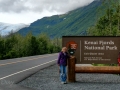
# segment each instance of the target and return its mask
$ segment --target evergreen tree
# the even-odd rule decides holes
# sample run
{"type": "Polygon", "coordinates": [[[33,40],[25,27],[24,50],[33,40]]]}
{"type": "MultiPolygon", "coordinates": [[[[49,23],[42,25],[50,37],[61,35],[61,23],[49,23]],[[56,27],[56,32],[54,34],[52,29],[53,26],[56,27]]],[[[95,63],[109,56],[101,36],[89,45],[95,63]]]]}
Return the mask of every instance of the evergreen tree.
{"type": "Polygon", "coordinates": [[[98,19],[97,24],[96,22],[95,26],[90,27],[87,32],[88,32],[88,35],[93,36],[116,36],[120,35],[120,6],[119,2],[116,6],[116,3],[120,0],[116,0],[114,3],[113,0],[109,0],[109,3],[108,0],[104,0],[104,3],[102,3],[107,5],[105,6],[109,6],[108,7],[106,11],[105,15],[104,15],[98,19]]]}

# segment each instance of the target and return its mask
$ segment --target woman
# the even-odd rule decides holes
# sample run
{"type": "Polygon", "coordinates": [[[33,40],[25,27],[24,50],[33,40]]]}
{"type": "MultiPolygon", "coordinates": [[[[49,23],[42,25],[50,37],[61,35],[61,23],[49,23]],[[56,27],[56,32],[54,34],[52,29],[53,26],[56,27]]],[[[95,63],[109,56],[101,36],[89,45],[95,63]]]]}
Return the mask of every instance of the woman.
{"type": "Polygon", "coordinates": [[[62,84],[66,84],[67,82],[66,83],[67,78],[67,74],[65,73],[67,73],[66,68],[67,64],[67,60],[69,57],[68,53],[67,52],[67,48],[65,47],[64,46],[59,54],[57,64],[59,65],[60,69],[60,77],[62,84]]]}

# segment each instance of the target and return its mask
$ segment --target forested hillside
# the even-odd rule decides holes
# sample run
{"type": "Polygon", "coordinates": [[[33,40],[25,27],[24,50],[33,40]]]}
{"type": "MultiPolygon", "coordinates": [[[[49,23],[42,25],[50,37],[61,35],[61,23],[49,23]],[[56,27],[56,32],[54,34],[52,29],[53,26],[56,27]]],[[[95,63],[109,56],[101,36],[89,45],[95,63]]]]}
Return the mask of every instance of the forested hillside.
{"type": "Polygon", "coordinates": [[[93,36],[120,36],[120,0],[104,0],[103,5],[106,5],[106,13],[102,15],[103,16],[99,18],[96,24],[88,29],[88,35],[93,36]]]}
{"type": "Polygon", "coordinates": [[[51,38],[56,37],[60,37],[64,35],[86,35],[86,31],[89,27],[94,25],[96,22],[98,17],[102,15],[103,12],[100,14],[98,14],[99,10],[99,8],[103,11],[105,6],[102,6],[101,8],[101,2],[100,0],[96,0],[94,1],[90,4],[81,8],[79,8],[75,10],[74,10],[62,15],[57,15],[50,17],[45,17],[36,21],[32,23],[31,24],[29,27],[21,29],[18,33],[19,33],[24,36],[26,36],[28,32],[30,32],[35,36],[40,34],[41,33],[47,33],[51,38]]]}

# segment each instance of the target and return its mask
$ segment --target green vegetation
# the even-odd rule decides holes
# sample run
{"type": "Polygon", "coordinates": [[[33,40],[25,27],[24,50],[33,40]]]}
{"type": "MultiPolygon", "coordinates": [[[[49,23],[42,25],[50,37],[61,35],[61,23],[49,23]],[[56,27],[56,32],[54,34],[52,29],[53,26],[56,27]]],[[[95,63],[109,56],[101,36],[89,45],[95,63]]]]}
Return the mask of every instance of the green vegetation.
{"type": "Polygon", "coordinates": [[[118,64],[91,64],[94,66],[118,66],[118,64]]]}
{"type": "Polygon", "coordinates": [[[88,28],[88,27],[92,26],[96,23],[97,19],[97,17],[101,16],[103,14],[97,14],[98,8],[101,6],[101,10],[103,10],[105,6],[102,6],[101,5],[101,1],[96,1],[98,0],[94,1],[90,4],[81,8],[79,8],[75,10],[74,10],[62,15],[57,15],[49,17],[45,17],[36,21],[32,23],[31,24],[29,27],[21,29],[21,30],[17,32],[25,37],[27,33],[30,32],[35,36],[36,36],[41,33],[47,33],[50,37],[51,38],[64,36],[69,35],[78,35],[76,36],[82,35],[86,35],[86,31],[88,28]]]}
{"type": "Polygon", "coordinates": [[[96,24],[88,29],[88,35],[91,36],[119,36],[120,34],[120,6],[119,2],[120,2],[119,0],[106,0],[103,2],[103,6],[105,3],[106,7],[106,12],[103,16],[99,18],[96,24]]]}
{"type": "Polygon", "coordinates": [[[51,39],[53,40],[49,39],[49,37],[45,34],[41,34],[36,37],[34,36],[30,33],[28,34],[24,37],[18,34],[10,34],[9,36],[3,37],[0,36],[0,60],[5,59],[15,58],[29,56],[38,55],[45,54],[56,53],[60,51],[61,47],[61,39],[55,38],[57,39],[51,39]]]}

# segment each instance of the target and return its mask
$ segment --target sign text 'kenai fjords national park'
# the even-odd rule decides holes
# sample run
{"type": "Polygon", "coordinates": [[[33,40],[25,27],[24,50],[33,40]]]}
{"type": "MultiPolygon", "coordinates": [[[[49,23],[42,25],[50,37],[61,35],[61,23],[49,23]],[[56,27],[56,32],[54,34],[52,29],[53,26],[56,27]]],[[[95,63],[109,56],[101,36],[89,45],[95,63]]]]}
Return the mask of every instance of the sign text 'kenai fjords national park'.
{"type": "Polygon", "coordinates": [[[77,64],[93,64],[91,63],[100,64],[117,64],[118,62],[117,60],[119,52],[120,52],[120,37],[112,37],[108,36],[104,37],[100,36],[101,37],[96,36],[98,37],[87,36],[83,37],[84,36],[63,36],[62,38],[63,46],[66,46],[68,49],[69,54],[72,55],[76,56],[77,64]]]}

